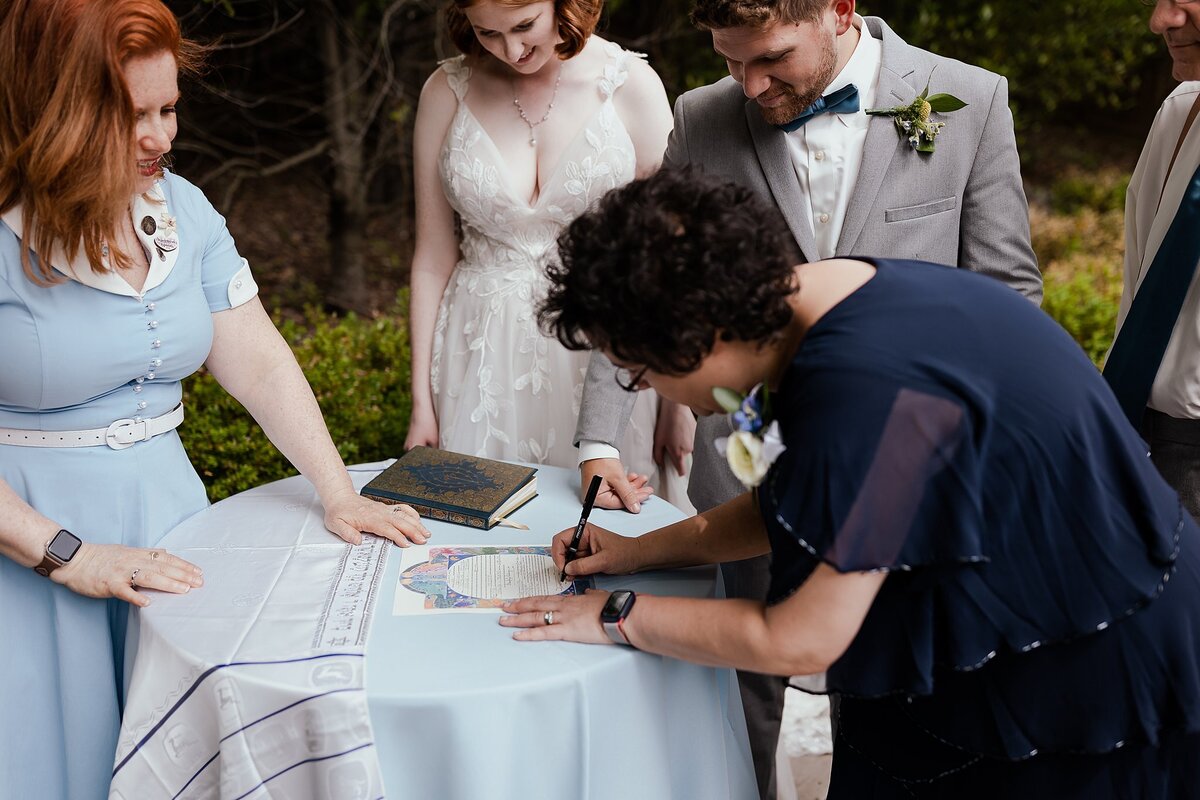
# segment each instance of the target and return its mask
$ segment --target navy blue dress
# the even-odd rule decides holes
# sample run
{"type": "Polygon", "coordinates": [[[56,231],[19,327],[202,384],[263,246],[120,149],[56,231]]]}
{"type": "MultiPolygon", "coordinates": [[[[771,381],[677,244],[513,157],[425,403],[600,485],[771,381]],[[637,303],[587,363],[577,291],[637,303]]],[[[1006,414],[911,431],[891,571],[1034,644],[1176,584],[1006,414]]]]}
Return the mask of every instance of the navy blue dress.
{"type": "Polygon", "coordinates": [[[1018,294],[987,278],[927,263],[870,259],[877,275],[819,319],[799,347],[772,401],[786,447],[757,493],[773,550],[769,603],[789,597],[822,561],[841,571],[885,570],[889,573],[856,638],[827,674],[825,690],[841,696],[830,798],[915,797],[1192,798],[1200,787],[1200,531],[1160,475],[1096,369],[1060,327],[1018,294]]]}

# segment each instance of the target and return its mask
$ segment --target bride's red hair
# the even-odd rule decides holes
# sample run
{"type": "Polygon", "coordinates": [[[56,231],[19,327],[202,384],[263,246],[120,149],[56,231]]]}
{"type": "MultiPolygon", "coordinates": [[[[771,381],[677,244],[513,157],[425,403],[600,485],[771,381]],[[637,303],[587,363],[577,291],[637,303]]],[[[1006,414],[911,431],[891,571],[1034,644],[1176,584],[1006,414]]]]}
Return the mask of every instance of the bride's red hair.
{"type": "Polygon", "coordinates": [[[82,247],[95,272],[103,272],[101,251],[104,241],[111,238],[137,187],[135,125],[132,101],[123,76],[123,66],[130,58],[170,52],[181,70],[192,71],[199,67],[201,49],[182,38],[176,17],[158,0],[7,0],[0,9],[0,214],[21,204],[25,231],[34,233],[22,246],[22,263],[29,278],[42,285],[56,282],[47,255],[59,244],[72,259],[82,247]],[[35,272],[29,257],[30,248],[42,255],[35,272]]]}

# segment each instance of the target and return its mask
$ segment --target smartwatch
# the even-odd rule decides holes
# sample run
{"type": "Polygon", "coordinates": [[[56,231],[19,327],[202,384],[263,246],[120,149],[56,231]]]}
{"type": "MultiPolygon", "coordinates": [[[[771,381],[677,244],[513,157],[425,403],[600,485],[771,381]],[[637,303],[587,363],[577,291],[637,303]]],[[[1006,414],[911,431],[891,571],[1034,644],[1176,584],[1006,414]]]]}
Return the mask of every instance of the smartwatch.
{"type": "Polygon", "coordinates": [[[604,629],[614,643],[624,645],[633,646],[623,631],[622,624],[634,605],[636,598],[635,592],[628,590],[615,590],[610,595],[600,613],[600,620],[604,629]]]}
{"type": "Polygon", "coordinates": [[[65,529],[60,529],[50,541],[46,544],[44,556],[40,564],[33,568],[38,574],[48,577],[51,572],[71,561],[83,543],[81,539],[65,529]]]}

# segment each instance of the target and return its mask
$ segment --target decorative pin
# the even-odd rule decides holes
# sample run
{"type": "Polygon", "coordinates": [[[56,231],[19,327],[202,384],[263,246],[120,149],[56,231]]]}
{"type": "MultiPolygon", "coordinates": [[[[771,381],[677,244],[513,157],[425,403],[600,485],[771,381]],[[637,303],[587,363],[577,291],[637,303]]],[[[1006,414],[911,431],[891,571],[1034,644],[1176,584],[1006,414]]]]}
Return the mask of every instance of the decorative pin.
{"type": "Polygon", "coordinates": [[[141,221],[140,226],[145,235],[150,236],[156,232],[157,228],[157,224],[152,216],[146,215],[141,221]]]}
{"type": "Polygon", "coordinates": [[[155,245],[162,251],[169,252],[178,248],[178,239],[172,236],[161,234],[154,238],[155,245]]]}

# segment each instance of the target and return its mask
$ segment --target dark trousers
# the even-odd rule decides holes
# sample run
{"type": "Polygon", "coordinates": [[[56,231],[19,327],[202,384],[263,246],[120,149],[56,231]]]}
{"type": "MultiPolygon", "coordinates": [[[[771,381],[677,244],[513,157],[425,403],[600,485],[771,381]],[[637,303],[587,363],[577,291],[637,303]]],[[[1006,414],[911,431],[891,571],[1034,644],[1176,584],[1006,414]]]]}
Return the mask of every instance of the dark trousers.
{"type": "Polygon", "coordinates": [[[1143,419],[1141,432],[1149,447],[1152,461],[1166,481],[1179,493],[1183,505],[1194,518],[1200,520],[1200,420],[1175,418],[1148,408],[1143,419]]]}
{"type": "MultiPolygon", "coordinates": [[[[775,759],[783,713],[787,678],[738,670],[737,674],[742,702],[744,708],[751,750],[760,796],[764,800],[773,800],[777,797],[775,759]]],[[[765,599],[769,585],[769,556],[722,564],[721,569],[727,597],[760,600],[765,599]]]]}

